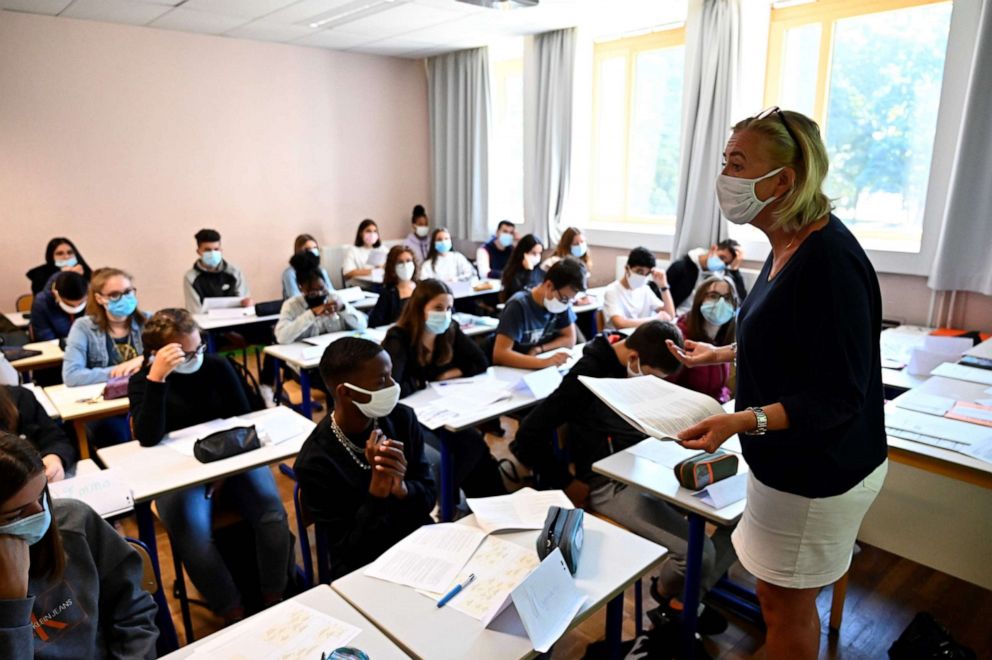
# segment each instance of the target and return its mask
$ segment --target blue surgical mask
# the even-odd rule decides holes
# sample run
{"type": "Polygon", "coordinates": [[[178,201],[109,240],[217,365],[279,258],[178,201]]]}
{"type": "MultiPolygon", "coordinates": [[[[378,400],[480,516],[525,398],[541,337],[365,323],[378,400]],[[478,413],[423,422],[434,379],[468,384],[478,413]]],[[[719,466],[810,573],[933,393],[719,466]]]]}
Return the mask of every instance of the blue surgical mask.
{"type": "Polygon", "coordinates": [[[716,255],[712,255],[707,258],[706,270],[710,272],[719,272],[725,270],[726,265],[720,257],[716,255]]]}
{"type": "Polygon", "coordinates": [[[587,246],[584,242],[577,245],[571,246],[571,255],[577,258],[582,258],[586,254],[587,250],[587,246]]]}
{"type": "Polygon", "coordinates": [[[425,325],[427,330],[433,334],[438,335],[445,333],[450,326],[452,318],[452,311],[428,311],[425,325]]]}
{"type": "Polygon", "coordinates": [[[449,239],[435,241],[435,250],[439,253],[445,253],[451,250],[452,245],[449,239]]]}
{"type": "Polygon", "coordinates": [[[55,266],[61,269],[66,268],[70,268],[76,266],[78,262],[77,258],[74,256],[64,260],[55,260],[55,266]]]}
{"type": "Polygon", "coordinates": [[[207,250],[201,255],[200,259],[203,264],[209,268],[216,268],[222,263],[222,254],[221,250],[207,250]]]}
{"type": "Polygon", "coordinates": [[[197,353],[197,355],[191,360],[184,362],[176,367],[175,366],[174,372],[182,374],[193,374],[199,370],[203,363],[203,353],[197,353]]]}
{"type": "Polygon", "coordinates": [[[513,234],[509,233],[500,233],[498,236],[498,240],[500,244],[504,247],[509,247],[513,242],[513,234]]]}
{"type": "Polygon", "coordinates": [[[121,318],[129,317],[137,308],[137,301],[136,294],[132,292],[124,295],[117,301],[108,301],[106,308],[107,312],[114,317],[121,318]]]}
{"type": "Polygon", "coordinates": [[[319,248],[310,248],[308,251],[314,256],[319,258],[320,256],[320,252],[319,248]]]}
{"type": "Polygon", "coordinates": [[[706,320],[714,325],[721,326],[728,322],[733,318],[735,311],[734,307],[725,299],[721,298],[720,300],[713,302],[706,302],[701,305],[700,309],[701,313],[706,320]]]}
{"type": "Polygon", "coordinates": [[[35,544],[43,538],[49,529],[52,520],[48,502],[48,496],[44,495],[42,499],[43,511],[0,526],[0,535],[7,535],[19,538],[26,542],[29,546],[35,544]]]}

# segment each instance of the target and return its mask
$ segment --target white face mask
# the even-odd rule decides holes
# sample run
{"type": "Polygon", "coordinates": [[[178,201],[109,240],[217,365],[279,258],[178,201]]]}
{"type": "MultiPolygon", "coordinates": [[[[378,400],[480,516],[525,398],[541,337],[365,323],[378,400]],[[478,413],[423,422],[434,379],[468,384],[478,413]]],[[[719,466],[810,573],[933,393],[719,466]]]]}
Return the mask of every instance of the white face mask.
{"type": "Polygon", "coordinates": [[[423,238],[427,236],[429,232],[429,226],[415,226],[414,231],[418,237],[423,238]]]}
{"type": "Polygon", "coordinates": [[[760,177],[752,179],[740,178],[722,174],[718,176],[715,187],[721,211],[727,220],[735,224],[744,225],[750,223],[760,211],[778,198],[774,195],[763,201],[756,196],[755,189],[756,183],[780,173],[784,168],[780,167],[760,177]]]}
{"type": "Polygon", "coordinates": [[[415,264],[412,262],[404,262],[396,264],[396,274],[399,280],[406,282],[412,280],[415,270],[415,264]]]}
{"type": "Polygon", "coordinates": [[[344,383],[345,387],[350,389],[367,395],[371,397],[370,401],[366,403],[353,402],[362,414],[368,418],[375,419],[388,416],[394,409],[400,397],[401,390],[399,384],[395,383],[393,385],[377,391],[370,391],[353,385],[349,383],[344,383]]]}
{"type": "Polygon", "coordinates": [[[524,257],[525,262],[527,265],[528,269],[532,270],[536,267],[540,260],[540,256],[531,254],[525,254],[524,257]]]}
{"type": "Polygon", "coordinates": [[[638,366],[637,371],[634,371],[631,366],[631,362],[628,362],[626,366],[627,372],[628,377],[638,377],[646,375],[642,372],[638,358],[638,366]]]}
{"type": "Polygon", "coordinates": [[[639,274],[629,270],[627,278],[631,289],[638,289],[644,286],[648,280],[648,276],[639,274]]]}
{"type": "Polygon", "coordinates": [[[553,314],[559,314],[564,312],[569,308],[570,304],[569,302],[562,302],[554,295],[548,295],[545,299],[543,304],[547,311],[551,312],[553,314]]]}
{"type": "Polygon", "coordinates": [[[73,315],[77,314],[83,311],[87,304],[85,300],[78,305],[74,307],[68,305],[60,299],[58,302],[59,307],[68,314],[73,315]]]}

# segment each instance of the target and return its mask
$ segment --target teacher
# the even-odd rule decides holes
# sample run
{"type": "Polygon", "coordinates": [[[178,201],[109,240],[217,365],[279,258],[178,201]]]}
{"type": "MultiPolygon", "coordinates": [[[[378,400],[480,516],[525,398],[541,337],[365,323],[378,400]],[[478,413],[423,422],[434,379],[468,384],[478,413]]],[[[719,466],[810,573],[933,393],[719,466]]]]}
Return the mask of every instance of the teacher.
{"type": "Polygon", "coordinates": [[[737,343],[722,348],[687,340],[684,352],[669,341],[669,349],[688,367],[737,360],[737,413],[712,416],[678,434],[683,446],[713,452],[733,434],[740,434],[744,456],[750,467],[745,511],[731,539],[740,561],[758,579],[757,592],[766,626],[767,658],[816,659],[819,645],[819,618],[815,601],[819,589],[840,579],[849,568],[856,536],[865,513],[881,489],[887,469],[880,356],[881,296],[875,271],[857,240],[834,214],[821,186],[828,172],[828,158],[817,124],[806,116],[774,107],[735,125],[724,154],[725,165],[715,185],[723,216],[735,224],[751,224],[767,234],[772,250],[738,316],[737,343]]]}

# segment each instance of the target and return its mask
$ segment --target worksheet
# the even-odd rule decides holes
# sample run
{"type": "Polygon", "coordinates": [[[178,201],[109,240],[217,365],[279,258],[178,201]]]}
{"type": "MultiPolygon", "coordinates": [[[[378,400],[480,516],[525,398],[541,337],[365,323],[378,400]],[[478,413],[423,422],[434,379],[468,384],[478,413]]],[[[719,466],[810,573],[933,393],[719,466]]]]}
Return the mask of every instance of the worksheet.
{"type": "Polygon", "coordinates": [[[555,548],[540,564],[511,594],[513,603],[535,650],[544,654],[560,638],[587,599],[578,589],[559,549],[555,548]]]}
{"type": "Polygon", "coordinates": [[[112,469],[101,470],[88,474],[69,478],[47,484],[53,499],[68,498],[83,501],[103,517],[106,517],[133,510],[133,499],[131,491],[118,477],[118,472],[112,469]]]}
{"type": "Polygon", "coordinates": [[[670,442],[662,442],[654,438],[649,438],[626,450],[630,453],[667,467],[673,468],[680,462],[699,453],[699,451],[687,449],[676,443],[670,442]]]}
{"type": "Polygon", "coordinates": [[[509,530],[542,529],[550,506],[557,506],[568,509],[575,507],[562,490],[539,491],[526,487],[508,495],[480,498],[468,498],[466,502],[475,515],[477,525],[487,533],[509,530]]]}
{"type": "Polygon", "coordinates": [[[442,592],[454,581],[486,536],[485,532],[473,526],[450,523],[423,526],[392,547],[366,568],[364,575],[430,592],[442,592]]]}

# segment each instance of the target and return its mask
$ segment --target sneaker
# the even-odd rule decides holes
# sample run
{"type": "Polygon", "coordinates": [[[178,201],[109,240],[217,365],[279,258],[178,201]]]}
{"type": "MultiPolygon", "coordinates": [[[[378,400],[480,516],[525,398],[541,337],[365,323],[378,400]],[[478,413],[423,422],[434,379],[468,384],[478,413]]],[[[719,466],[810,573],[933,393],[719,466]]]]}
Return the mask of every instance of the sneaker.
{"type": "MultiPolygon", "coordinates": [[[[658,591],[658,579],[652,577],[650,591],[651,597],[661,604],[657,609],[649,612],[649,619],[655,612],[655,616],[662,615],[671,620],[681,624],[683,611],[681,602],[664,596],[658,591]]],[[[697,618],[697,632],[702,635],[717,635],[723,633],[728,627],[728,620],[711,607],[704,604],[697,618]]],[[[656,623],[652,617],[652,622],[656,623]]]]}

